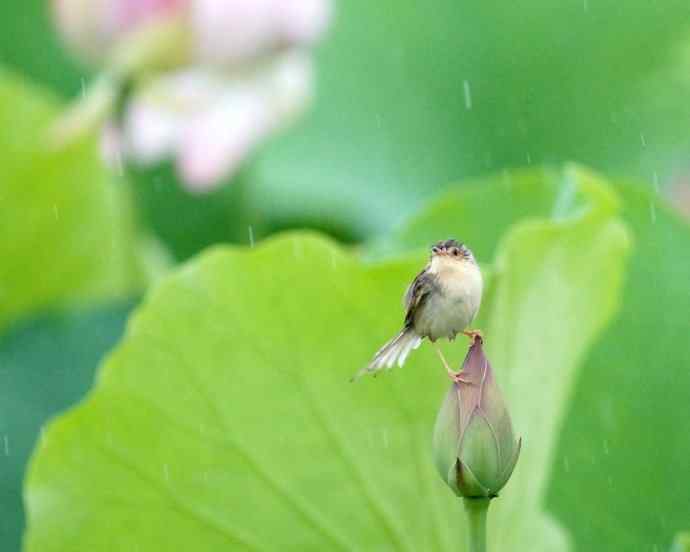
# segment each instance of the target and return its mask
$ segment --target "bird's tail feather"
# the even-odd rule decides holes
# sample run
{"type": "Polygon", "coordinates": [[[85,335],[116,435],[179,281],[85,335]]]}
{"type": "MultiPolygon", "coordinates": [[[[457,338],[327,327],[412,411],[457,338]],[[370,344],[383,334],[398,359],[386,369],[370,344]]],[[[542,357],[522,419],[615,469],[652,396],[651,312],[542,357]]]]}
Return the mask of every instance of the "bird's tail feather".
{"type": "Polygon", "coordinates": [[[409,327],[403,329],[401,332],[379,349],[370,363],[359,371],[353,378],[353,380],[367,373],[375,373],[383,369],[389,369],[396,364],[401,367],[412,350],[418,348],[423,339],[415,332],[413,328],[409,327]]]}

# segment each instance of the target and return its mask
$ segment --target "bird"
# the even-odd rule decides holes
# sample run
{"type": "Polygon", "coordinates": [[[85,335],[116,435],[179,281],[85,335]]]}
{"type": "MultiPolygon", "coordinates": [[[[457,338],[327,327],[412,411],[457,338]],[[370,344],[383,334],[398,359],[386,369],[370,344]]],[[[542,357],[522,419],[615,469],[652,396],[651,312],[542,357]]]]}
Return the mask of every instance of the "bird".
{"type": "MultiPolygon", "coordinates": [[[[429,262],[408,287],[403,297],[405,316],[402,330],[378,350],[371,361],[354,376],[353,380],[365,374],[375,374],[383,369],[389,369],[396,364],[401,367],[412,350],[417,349],[425,337],[435,344],[438,339],[445,338],[452,341],[460,331],[469,337],[472,343],[481,336],[480,330],[467,330],[480,308],[483,289],[483,280],[479,266],[471,250],[464,244],[454,239],[446,239],[432,245],[429,262]]],[[[458,373],[451,370],[437,345],[436,350],[442,362],[452,379],[462,381],[458,373]]]]}

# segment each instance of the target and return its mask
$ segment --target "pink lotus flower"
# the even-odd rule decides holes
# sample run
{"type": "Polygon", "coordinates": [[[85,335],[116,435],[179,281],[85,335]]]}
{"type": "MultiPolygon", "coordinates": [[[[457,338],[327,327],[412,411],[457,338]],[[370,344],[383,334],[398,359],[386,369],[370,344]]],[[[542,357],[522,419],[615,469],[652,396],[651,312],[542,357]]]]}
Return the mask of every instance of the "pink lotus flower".
{"type": "Polygon", "coordinates": [[[199,192],[209,190],[223,177],[234,172],[242,162],[262,140],[288,123],[303,111],[311,97],[312,72],[311,59],[300,52],[291,52],[274,57],[269,63],[256,66],[252,74],[233,78],[201,66],[162,75],[139,89],[127,106],[122,124],[121,143],[126,156],[136,163],[143,164],[155,163],[172,156],[183,184],[190,190],[199,192]]]}
{"type": "Polygon", "coordinates": [[[306,108],[312,96],[313,80],[311,56],[308,49],[324,32],[330,20],[330,0],[54,0],[56,20],[68,44],[85,59],[105,65],[105,72],[91,90],[60,123],[56,130],[62,141],[96,124],[102,124],[107,130],[107,149],[110,154],[134,163],[151,164],[173,157],[182,182],[188,189],[199,192],[208,190],[236,171],[241,164],[267,137],[285,126],[306,108]],[[117,124],[105,122],[125,84],[133,84],[133,91],[117,124]]]}

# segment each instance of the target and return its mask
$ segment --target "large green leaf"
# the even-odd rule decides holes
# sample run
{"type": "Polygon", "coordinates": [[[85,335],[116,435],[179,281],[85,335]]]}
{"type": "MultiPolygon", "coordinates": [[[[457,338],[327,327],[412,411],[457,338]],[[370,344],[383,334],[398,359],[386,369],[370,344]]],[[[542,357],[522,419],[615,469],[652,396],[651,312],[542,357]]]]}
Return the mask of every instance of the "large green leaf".
{"type": "MultiPolygon", "coordinates": [[[[430,451],[431,427],[448,382],[430,345],[423,346],[402,370],[352,385],[347,380],[401,324],[400,295],[424,257],[368,265],[333,244],[310,235],[288,235],[249,250],[218,247],[178,270],[155,289],[130,321],[125,338],[103,366],[97,386],[87,401],[51,425],[44,433],[32,463],[26,489],[29,518],[26,551],[79,550],[259,549],[338,549],[463,550],[465,528],[461,506],[435,474],[430,451]]],[[[497,539],[530,544],[530,550],[565,549],[566,537],[543,513],[538,499],[544,490],[555,439],[554,428],[568,395],[576,362],[593,336],[612,313],[623,268],[627,237],[616,217],[616,199],[608,189],[583,174],[573,173],[575,184],[589,198],[585,210],[559,221],[525,222],[511,231],[497,254],[498,268],[486,305],[488,345],[499,381],[509,395],[517,430],[525,439],[525,454],[489,521],[497,539]]],[[[446,349],[458,363],[465,353],[461,339],[446,349]]]]}
{"type": "MultiPolygon", "coordinates": [[[[616,196],[593,175],[572,167],[564,172],[564,197],[559,197],[553,211],[564,217],[557,225],[541,220],[526,221],[510,232],[499,248],[495,277],[499,280],[488,322],[489,348],[494,365],[503,367],[507,384],[507,399],[517,420],[525,427],[524,443],[511,492],[498,505],[498,523],[509,529],[495,535],[495,550],[534,550],[533,536],[539,533],[539,527],[528,525],[533,519],[519,515],[524,509],[537,510],[543,506],[549,478],[534,476],[548,474],[555,456],[555,449],[567,402],[583,355],[617,306],[619,289],[623,278],[621,259],[626,252],[627,235],[619,220],[610,218],[617,206],[616,196]],[[589,203],[584,205],[576,199],[589,198],[589,203]],[[564,216],[568,210],[578,215],[564,216]]],[[[552,521],[546,519],[544,529],[553,541],[544,550],[563,549],[563,536],[556,531],[552,521]]]]}
{"type": "Polygon", "coordinates": [[[5,72],[0,72],[0,202],[1,208],[0,223],[0,329],[10,320],[22,314],[87,296],[120,294],[131,289],[138,276],[138,266],[134,252],[132,220],[124,187],[110,176],[101,162],[92,142],[79,143],[60,151],[49,149],[47,141],[47,128],[61,108],[54,99],[5,72]]]}
{"type": "Polygon", "coordinates": [[[73,405],[82,398],[92,384],[95,370],[104,353],[112,347],[122,333],[126,317],[132,304],[115,304],[103,309],[45,315],[14,328],[0,338],[0,540],[3,552],[19,551],[24,522],[22,503],[22,484],[27,460],[37,441],[41,427],[49,418],[73,405]]]}
{"type": "Polygon", "coordinates": [[[690,442],[688,423],[690,388],[690,342],[688,338],[690,305],[690,227],[667,209],[657,198],[644,189],[622,185],[617,188],[625,203],[623,217],[633,231],[635,246],[623,292],[623,304],[619,316],[594,347],[585,364],[561,434],[548,504],[571,529],[581,550],[591,550],[605,541],[611,550],[668,550],[674,534],[688,527],[690,520],[690,490],[689,477],[690,442]]]}

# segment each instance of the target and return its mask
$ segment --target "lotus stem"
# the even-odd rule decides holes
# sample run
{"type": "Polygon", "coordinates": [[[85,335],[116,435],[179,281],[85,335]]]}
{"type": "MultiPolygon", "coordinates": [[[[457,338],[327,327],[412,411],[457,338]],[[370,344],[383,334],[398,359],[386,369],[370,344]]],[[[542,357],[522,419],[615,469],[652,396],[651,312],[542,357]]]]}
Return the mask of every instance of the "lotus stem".
{"type": "Polygon", "coordinates": [[[463,498],[465,509],[467,513],[469,529],[468,536],[469,547],[468,548],[469,552],[486,552],[486,521],[490,498],[463,498]]]}

